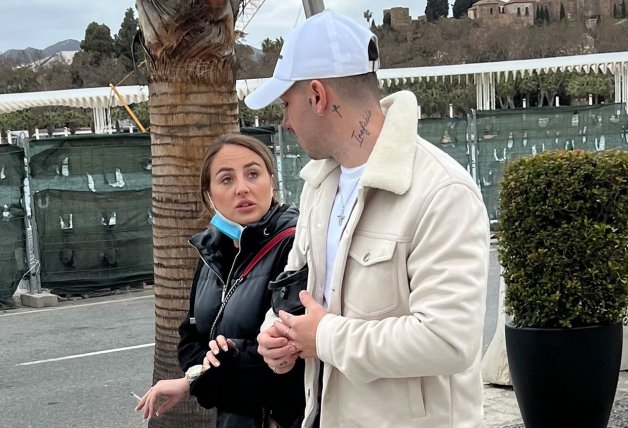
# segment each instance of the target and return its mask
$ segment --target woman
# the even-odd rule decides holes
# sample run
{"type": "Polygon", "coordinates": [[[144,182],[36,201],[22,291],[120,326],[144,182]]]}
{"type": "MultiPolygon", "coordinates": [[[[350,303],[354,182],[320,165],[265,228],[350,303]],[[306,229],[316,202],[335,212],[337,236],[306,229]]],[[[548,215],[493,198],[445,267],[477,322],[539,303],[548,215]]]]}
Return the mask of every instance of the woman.
{"type": "Polygon", "coordinates": [[[269,282],[283,271],[292,243],[298,212],[297,207],[278,204],[273,197],[274,169],[270,150],[255,138],[237,134],[227,134],[218,138],[208,150],[201,170],[200,187],[204,207],[213,215],[210,228],[192,237],[189,243],[198,250],[200,259],[191,290],[189,313],[179,328],[181,338],[178,348],[179,361],[185,378],[158,381],[141,399],[135,410],[143,410],[144,419],[164,413],[191,392],[203,407],[217,407],[217,428],[240,428],[269,426],[269,420],[283,427],[299,426],[304,407],[302,363],[288,374],[279,375],[272,372],[257,352],[256,337],[270,304],[269,282]]]}

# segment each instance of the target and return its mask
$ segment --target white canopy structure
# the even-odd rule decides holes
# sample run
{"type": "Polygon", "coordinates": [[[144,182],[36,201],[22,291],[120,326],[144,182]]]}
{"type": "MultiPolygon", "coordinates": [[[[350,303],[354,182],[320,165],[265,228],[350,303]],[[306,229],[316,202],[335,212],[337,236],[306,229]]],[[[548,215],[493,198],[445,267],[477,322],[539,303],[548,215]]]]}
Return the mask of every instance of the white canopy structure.
{"type": "MultiPolygon", "coordinates": [[[[582,72],[609,73],[615,76],[615,102],[626,104],[628,110],[628,52],[609,53],[511,61],[423,67],[388,69],[382,69],[377,72],[381,86],[418,81],[445,78],[463,80],[476,85],[477,110],[490,110],[495,109],[495,84],[502,79],[513,79],[520,75],[545,72],[570,71],[582,72]]],[[[238,95],[240,99],[247,95],[263,83],[267,79],[250,79],[237,82],[238,95]]]]}
{"type": "MultiPolygon", "coordinates": [[[[110,109],[114,106],[122,106],[121,102],[114,94],[111,88],[106,87],[90,88],[66,90],[38,92],[7,94],[0,95],[0,114],[36,107],[49,106],[64,106],[93,109],[94,120],[96,133],[106,133],[112,131],[110,109]]],[[[122,86],[116,88],[128,105],[148,100],[149,95],[148,86],[122,86]]]]}
{"type": "MultiPolygon", "coordinates": [[[[477,110],[495,110],[495,85],[502,79],[513,79],[520,75],[545,72],[570,71],[582,72],[609,73],[615,77],[615,102],[625,104],[628,112],[628,52],[608,53],[511,61],[409,68],[383,69],[378,71],[380,86],[434,79],[456,79],[476,85],[477,110]]],[[[33,107],[60,105],[94,109],[94,120],[97,133],[111,132],[110,107],[122,105],[120,101],[109,87],[11,94],[0,95],[0,114],[33,107]]],[[[147,101],[149,96],[148,86],[122,86],[117,89],[128,104],[147,101]]],[[[246,79],[237,81],[236,88],[238,98],[242,99],[262,84],[266,79],[246,79]]]]}

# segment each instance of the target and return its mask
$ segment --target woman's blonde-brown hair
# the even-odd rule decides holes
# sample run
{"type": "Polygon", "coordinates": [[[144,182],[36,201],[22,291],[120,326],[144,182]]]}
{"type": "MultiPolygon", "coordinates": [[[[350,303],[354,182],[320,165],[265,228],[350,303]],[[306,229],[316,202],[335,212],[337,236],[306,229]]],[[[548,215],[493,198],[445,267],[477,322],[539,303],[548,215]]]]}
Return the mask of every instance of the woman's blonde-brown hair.
{"type": "Polygon", "coordinates": [[[210,172],[211,163],[216,154],[226,145],[237,145],[249,149],[261,157],[269,174],[273,180],[273,189],[275,186],[274,177],[276,176],[272,152],[267,146],[255,138],[246,135],[233,133],[235,134],[224,134],[216,138],[206,152],[200,174],[200,188],[202,203],[208,215],[213,215],[214,211],[211,203],[209,199],[209,193],[211,181],[210,172]]]}

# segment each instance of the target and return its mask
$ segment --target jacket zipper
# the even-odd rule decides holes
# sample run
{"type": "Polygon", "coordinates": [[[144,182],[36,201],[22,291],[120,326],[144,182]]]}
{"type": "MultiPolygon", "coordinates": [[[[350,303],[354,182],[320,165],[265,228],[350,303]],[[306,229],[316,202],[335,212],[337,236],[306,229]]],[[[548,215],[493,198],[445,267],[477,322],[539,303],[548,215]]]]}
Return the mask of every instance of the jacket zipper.
{"type": "Polygon", "coordinates": [[[222,284],[224,290],[225,285],[224,281],[222,279],[218,274],[206,261],[201,254],[199,249],[195,246],[189,241],[187,242],[196,250],[198,254],[200,259],[202,260],[204,264],[219,280],[222,284]]]}
{"type": "MultiPolygon", "coordinates": [[[[238,278],[231,287],[227,290],[228,284],[230,284],[232,275],[239,256],[241,252],[241,245],[240,245],[231,267],[225,284],[223,281],[223,287],[221,301],[221,305],[212,325],[210,332],[210,340],[216,339],[216,333],[217,325],[223,314],[227,303],[235,291],[238,285],[242,282],[242,278],[238,278]]],[[[240,239],[240,243],[242,243],[242,239],[246,226],[245,227],[242,232],[240,239]]]]}

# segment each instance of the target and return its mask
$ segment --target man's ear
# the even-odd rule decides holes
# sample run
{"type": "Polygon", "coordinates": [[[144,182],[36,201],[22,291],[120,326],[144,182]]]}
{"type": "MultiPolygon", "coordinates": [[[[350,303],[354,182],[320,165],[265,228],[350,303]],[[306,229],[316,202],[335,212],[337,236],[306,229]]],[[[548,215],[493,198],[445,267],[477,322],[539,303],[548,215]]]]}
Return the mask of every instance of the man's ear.
{"type": "Polygon", "coordinates": [[[328,100],[328,95],[326,86],[319,80],[312,80],[309,85],[311,101],[312,101],[312,106],[317,114],[317,115],[322,116],[327,106],[328,100]]]}

